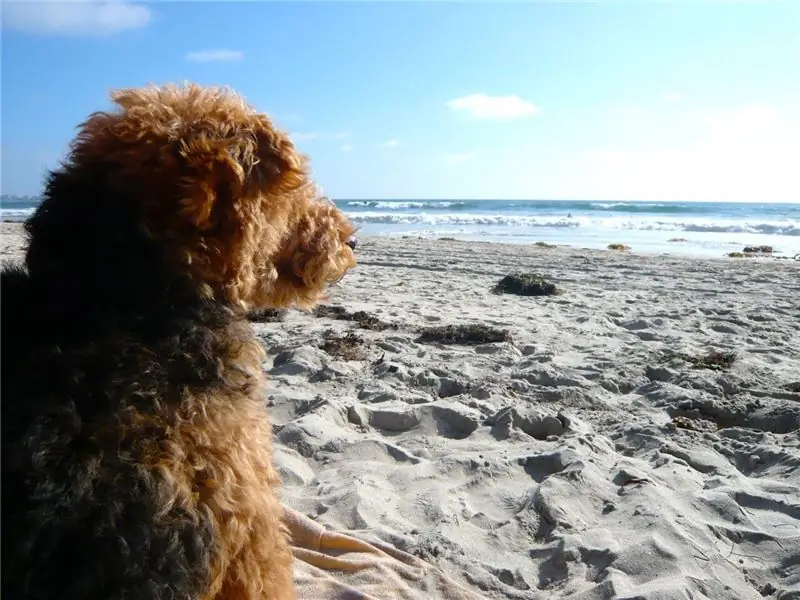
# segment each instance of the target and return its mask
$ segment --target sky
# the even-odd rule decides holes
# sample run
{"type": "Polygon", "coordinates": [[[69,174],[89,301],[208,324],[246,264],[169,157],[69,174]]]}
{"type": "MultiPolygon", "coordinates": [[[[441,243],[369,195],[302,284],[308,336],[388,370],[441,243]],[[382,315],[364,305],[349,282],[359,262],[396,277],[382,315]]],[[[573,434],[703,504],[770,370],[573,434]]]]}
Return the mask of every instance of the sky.
{"type": "Polygon", "coordinates": [[[800,202],[800,0],[629,2],[332,2],[150,2],[104,1],[2,2],[2,135],[0,185],[4,194],[36,195],[47,169],[56,167],[81,121],[94,111],[110,109],[109,90],[146,84],[189,81],[234,87],[258,110],[268,113],[311,158],[314,175],[324,192],[335,198],[478,198],[800,202]]]}

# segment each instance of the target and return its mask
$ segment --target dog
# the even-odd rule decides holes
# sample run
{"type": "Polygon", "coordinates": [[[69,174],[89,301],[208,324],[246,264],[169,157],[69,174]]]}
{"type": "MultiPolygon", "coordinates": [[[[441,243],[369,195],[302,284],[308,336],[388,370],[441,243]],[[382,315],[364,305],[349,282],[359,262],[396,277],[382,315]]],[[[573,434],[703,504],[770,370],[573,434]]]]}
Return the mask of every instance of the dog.
{"type": "Polygon", "coordinates": [[[2,596],[19,600],[191,600],[293,600],[292,553],[276,490],[281,482],[272,461],[271,430],[264,391],[263,352],[247,320],[248,313],[269,308],[312,307],[324,298],[328,284],[338,281],[354,266],[355,227],[311,182],[308,160],[274,124],[230,90],[186,84],[120,90],[112,94],[114,110],[94,113],[81,125],[64,162],[47,176],[43,201],[25,225],[29,243],[23,265],[2,268],[2,596]]]}

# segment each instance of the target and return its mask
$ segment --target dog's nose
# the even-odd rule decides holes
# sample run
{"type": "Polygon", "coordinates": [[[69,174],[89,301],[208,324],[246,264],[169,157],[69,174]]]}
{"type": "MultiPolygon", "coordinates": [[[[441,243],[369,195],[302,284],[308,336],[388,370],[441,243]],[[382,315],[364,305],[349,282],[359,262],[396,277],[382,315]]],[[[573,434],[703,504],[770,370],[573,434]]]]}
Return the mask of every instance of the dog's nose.
{"type": "Polygon", "coordinates": [[[345,243],[353,250],[355,250],[358,244],[358,242],[357,238],[354,237],[350,239],[345,243]]]}

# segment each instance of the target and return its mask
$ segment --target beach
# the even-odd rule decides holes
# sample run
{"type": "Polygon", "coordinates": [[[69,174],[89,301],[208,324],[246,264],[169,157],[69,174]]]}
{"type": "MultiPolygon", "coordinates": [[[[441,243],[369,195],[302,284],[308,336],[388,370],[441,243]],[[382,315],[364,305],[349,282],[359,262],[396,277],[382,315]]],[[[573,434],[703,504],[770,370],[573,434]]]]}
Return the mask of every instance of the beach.
{"type": "MultiPolygon", "coordinates": [[[[285,504],[329,528],[380,541],[421,558],[485,598],[597,600],[615,598],[658,600],[698,599],[721,600],[800,600],[800,262],[767,258],[710,258],[604,250],[433,239],[363,236],[358,247],[359,266],[333,287],[323,309],[264,316],[252,325],[267,351],[268,395],[285,504]],[[492,293],[499,280],[510,273],[536,273],[558,286],[560,294],[540,297],[492,293]],[[430,328],[472,325],[472,331],[501,341],[453,344],[454,333],[430,328]]],[[[2,223],[2,259],[19,259],[24,249],[20,223],[2,223]]]]}

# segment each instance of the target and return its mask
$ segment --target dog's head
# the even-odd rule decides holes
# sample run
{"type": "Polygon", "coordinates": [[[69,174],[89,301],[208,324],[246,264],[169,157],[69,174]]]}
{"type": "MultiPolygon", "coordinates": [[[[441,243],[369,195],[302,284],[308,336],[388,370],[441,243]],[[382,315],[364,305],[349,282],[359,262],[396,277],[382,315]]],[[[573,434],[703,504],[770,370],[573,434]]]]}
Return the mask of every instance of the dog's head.
{"type": "MultiPolygon", "coordinates": [[[[242,98],[227,90],[189,85],[120,90],[112,94],[117,111],[95,113],[82,125],[64,166],[51,177],[60,178],[60,189],[88,190],[80,202],[109,203],[125,203],[138,231],[152,241],[170,270],[189,277],[203,296],[219,300],[244,310],[291,306],[310,307],[321,298],[328,283],[339,280],[354,264],[355,228],[331,202],[320,196],[309,174],[307,159],[295,149],[288,136],[276,129],[266,115],[255,112],[242,98]]],[[[113,231],[116,223],[104,224],[113,231]]],[[[36,242],[34,225],[31,243],[36,242]]]]}

